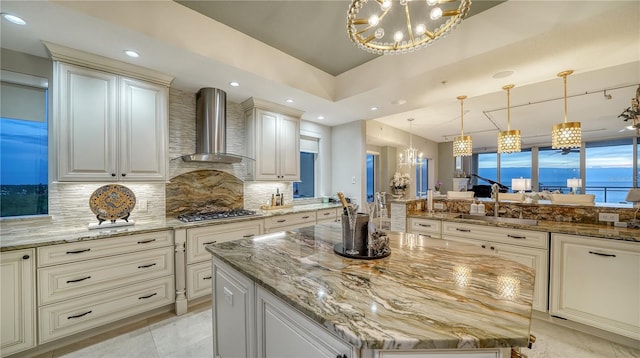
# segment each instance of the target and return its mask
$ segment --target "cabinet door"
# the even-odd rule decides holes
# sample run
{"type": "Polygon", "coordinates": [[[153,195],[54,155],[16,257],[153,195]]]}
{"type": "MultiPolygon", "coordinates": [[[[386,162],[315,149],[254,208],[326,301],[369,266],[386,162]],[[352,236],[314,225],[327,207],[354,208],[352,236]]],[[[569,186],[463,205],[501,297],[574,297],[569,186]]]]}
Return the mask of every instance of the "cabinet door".
{"type": "Polygon", "coordinates": [[[532,268],[535,270],[534,294],[533,299],[533,309],[545,312],[547,311],[547,302],[548,292],[547,288],[548,282],[548,251],[546,250],[494,243],[489,242],[489,249],[493,251],[500,256],[517,262],[532,268]]]}
{"type": "Polygon", "coordinates": [[[225,358],[229,357],[238,358],[242,357],[251,358],[255,357],[255,341],[254,337],[255,323],[255,291],[253,282],[230,267],[214,257],[212,273],[214,290],[213,295],[213,348],[215,356],[225,358]]]}
{"type": "Polygon", "coordinates": [[[350,345],[334,336],[312,321],[259,286],[256,295],[257,339],[258,357],[262,358],[299,357],[311,358],[340,357],[354,357],[354,352],[350,345]]]}
{"type": "Polygon", "coordinates": [[[113,180],[117,173],[117,76],[107,73],[67,64],[56,62],[55,79],[54,103],[58,108],[54,110],[54,121],[58,127],[58,180],[66,181],[113,180]]]}
{"type": "Polygon", "coordinates": [[[279,170],[278,166],[279,162],[278,155],[279,155],[278,138],[278,123],[279,115],[275,113],[260,110],[256,110],[256,148],[255,155],[257,170],[256,168],[255,179],[260,180],[277,180],[279,175],[279,170]]]}
{"type": "Polygon", "coordinates": [[[128,78],[120,78],[119,151],[119,172],[120,180],[165,180],[167,142],[167,104],[166,100],[168,96],[166,87],[128,78]]]}
{"type": "Polygon", "coordinates": [[[292,181],[300,179],[300,157],[299,120],[295,118],[286,116],[281,116],[280,118],[278,132],[279,158],[279,179],[283,180],[292,181]]]}
{"type": "Polygon", "coordinates": [[[638,340],[640,339],[640,278],[640,245],[636,242],[628,242],[568,235],[552,234],[552,264],[550,313],[568,319],[638,340]]]}
{"type": "Polygon", "coordinates": [[[0,255],[0,277],[2,284],[0,305],[1,341],[0,350],[4,356],[25,350],[35,346],[36,317],[35,312],[36,307],[35,290],[35,253],[34,249],[5,252],[0,255]]]}

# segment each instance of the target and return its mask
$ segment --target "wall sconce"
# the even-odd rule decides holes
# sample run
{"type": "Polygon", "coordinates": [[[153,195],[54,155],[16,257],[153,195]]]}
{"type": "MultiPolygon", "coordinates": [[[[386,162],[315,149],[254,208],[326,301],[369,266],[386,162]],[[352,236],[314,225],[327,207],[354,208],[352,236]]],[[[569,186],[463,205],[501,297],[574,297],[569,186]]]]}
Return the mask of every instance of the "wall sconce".
{"type": "Polygon", "coordinates": [[[518,178],[520,179],[515,178],[517,179],[512,179],[512,190],[515,191],[522,193],[527,190],[531,190],[531,179],[526,178],[518,178]]]}
{"type": "Polygon", "coordinates": [[[567,179],[567,187],[571,188],[572,190],[572,194],[576,194],[577,190],[577,188],[581,188],[582,186],[582,182],[581,178],[574,178],[572,179],[567,179]]]}

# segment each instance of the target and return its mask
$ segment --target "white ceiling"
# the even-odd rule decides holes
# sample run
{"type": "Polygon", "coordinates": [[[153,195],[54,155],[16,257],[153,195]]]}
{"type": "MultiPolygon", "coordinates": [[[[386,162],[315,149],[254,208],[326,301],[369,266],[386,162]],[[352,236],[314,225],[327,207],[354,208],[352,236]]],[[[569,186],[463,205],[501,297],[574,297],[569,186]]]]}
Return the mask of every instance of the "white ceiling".
{"type": "MultiPolygon", "coordinates": [[[[47,57],[42,40],[51,42],[150,68],[175,76],[173,87],[194,92],[201,87],[217,87],[226,91],[230,101],[241,102],[252,96],[304,110],[303,119],[332,126],[360,119],[372,119],[408,131],[407,117],[414,117],[413,134],[438,142],[449,141],[460,132],[460,106],[455,96],[466,94],[464,122],[465,133],[473,136],[474,150],[495,149],[496,131],[506,129],[506,93],[500,88],[509,82],[516,85],[511,94],[511,129],[521,129],[525,146],[549,144],[552,125],[563,121],[563,83],[556,73],[571,68],[576,72],[568,78],[568,121],[581,121],[584,139],[611,138],[634,135],[617,116],[628,106],[640,81],[640,1],[507,1],[468,18],[446,38],[425,49],[407,55],[370,58],[357,53],[345,64],[355,49],[341,50],[333,44],[340,32],[333,31],[338,24],[346,33],[346,0],[342,11],[332,0],[268,2],[273,13],[297,14],[299,20],[285,23],[276,16],[265,16],[265,10],[252,2],[234,1],[243,12],[242,17],[254,20],[257,26],[248,31],[277,32],[276,38],[290,35],[299,40],[300,49],[316,47],[338,62],[330,74],[301,60],[298,50],[288,54],[211,18],[173,1],[0,1],[0,11],[19,15],[29,23],[20,27],[1,21],[1,47],[47,57]],[[299,36],[304,26],[312,26],[319,37],[299,36]],[[124,49],[136,49],[142,56],[132,60],[122,54],[124,49]],[[515,71],[510,77],[495,79],[492,75],[506,70],[515,71]],[[240,87],[230,87],[228,83],[233,80],[240,82],[240,87]],[[293,104],[284,103],[286,98],[295,99],[293,104]],[[394,104],[402,98],[406,104],[394,104]]],[[[227,3],[225,12],[236,8],[227,3]]]]}

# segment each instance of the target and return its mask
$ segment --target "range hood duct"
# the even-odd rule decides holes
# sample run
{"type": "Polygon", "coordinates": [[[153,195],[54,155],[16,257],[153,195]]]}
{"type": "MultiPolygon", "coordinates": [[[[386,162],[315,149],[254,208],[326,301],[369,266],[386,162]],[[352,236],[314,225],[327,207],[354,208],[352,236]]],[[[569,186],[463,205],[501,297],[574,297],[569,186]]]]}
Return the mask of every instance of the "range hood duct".
{"type": "Polygon", "coordinates": [[[230,164],[241,162],[243,157],[239,155],[231,154],[226,152],[226,93],[220,89],[212,88],[201,88],[196,95],[196,153],[182,156],[184,161],[193,162],[209,162],[230,164]]]}

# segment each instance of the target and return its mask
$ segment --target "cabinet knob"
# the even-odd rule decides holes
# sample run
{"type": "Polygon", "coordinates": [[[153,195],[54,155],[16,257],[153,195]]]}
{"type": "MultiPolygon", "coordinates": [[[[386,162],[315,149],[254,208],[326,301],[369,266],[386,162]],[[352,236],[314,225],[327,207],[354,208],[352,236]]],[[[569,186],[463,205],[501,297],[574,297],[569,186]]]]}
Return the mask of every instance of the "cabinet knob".
{"type": "Polygon", "coordinates": [[[111,176],[114,177],[117,175],[115,173],[111,173],[111,176]]]}
{"type": "Polygon", "coordinates": [[[485,247],[486,249],[486,245],[483,244],[483,245],[480,246],[484,249],[485,247]]]}
{"type": "Polygon", "coordinates": [[[346,354],[342,354],[342,355],[339,354],[335,357],[338,358],[347,358],[347,355],[346,354]]]}
{"type": "Polygon", "coordinates": [[[126,176],[126,173],[122,173],[121,176],[124,177],[126,176]]]}
{"type": "Polygon", "coordinates": [[[25,255],[21,258],[24,260],[26,260],[30,258],[30,256],[29,255],[25,255]]]}
{"type": "Polygon", "coordinates": [[[496,249],[492,246],[491,245],[490,250],[494,250],[496,249]]]}

